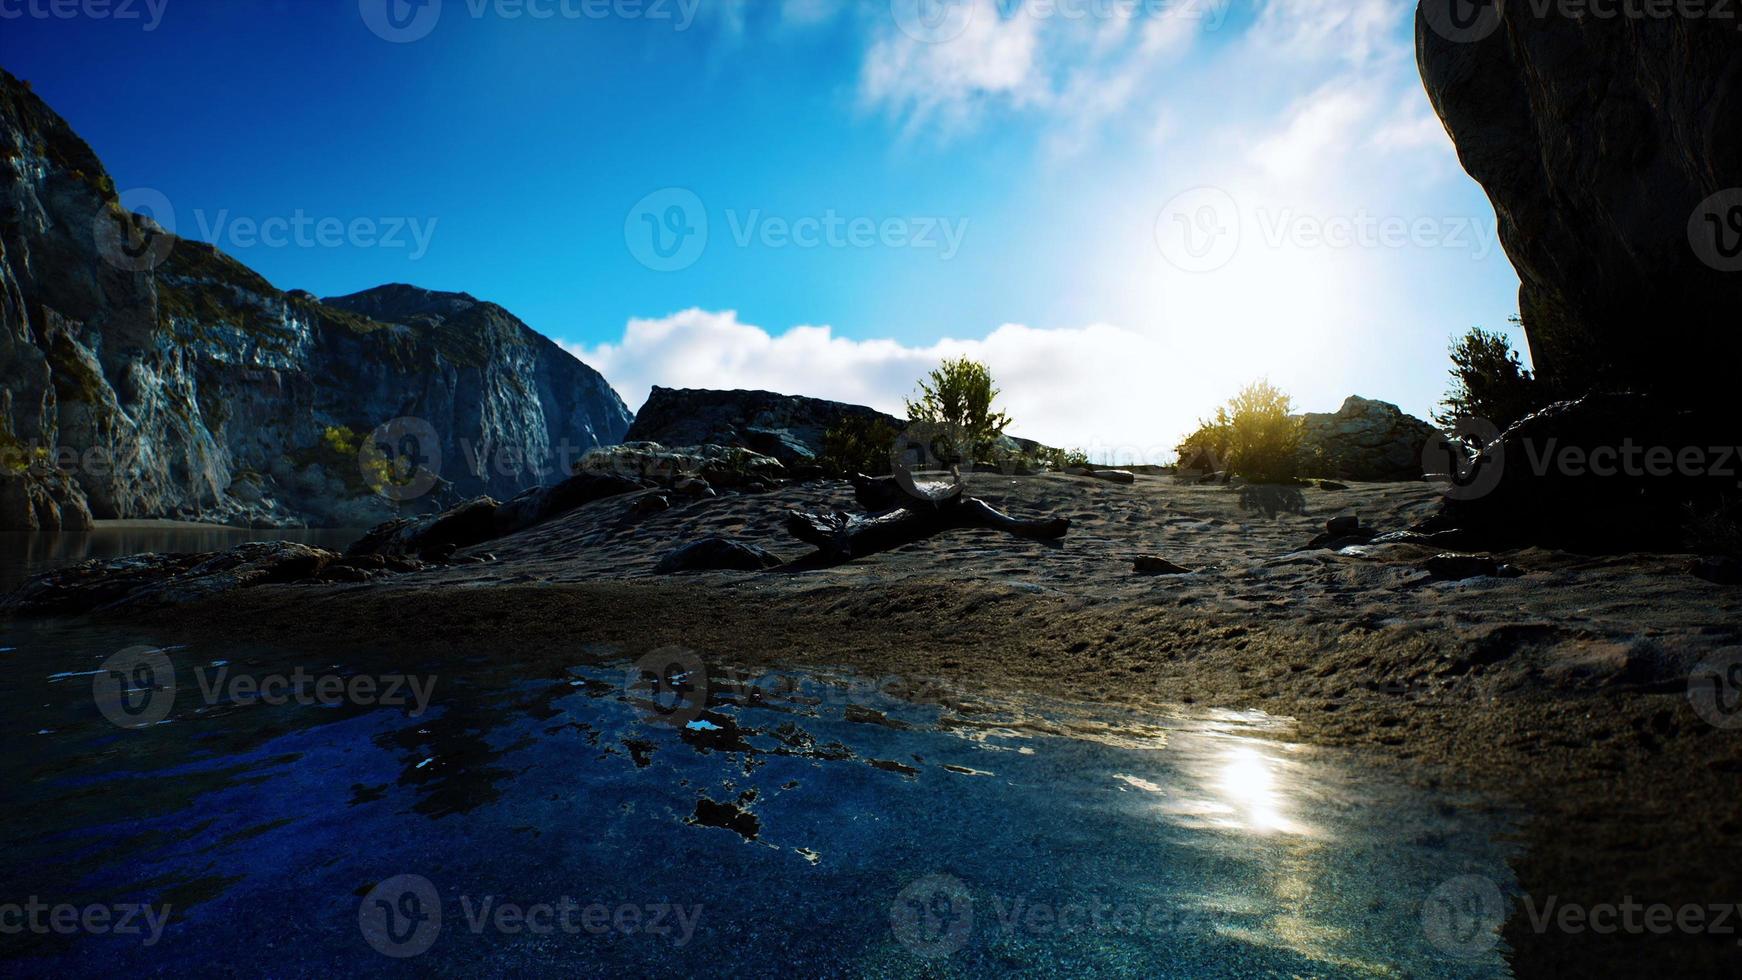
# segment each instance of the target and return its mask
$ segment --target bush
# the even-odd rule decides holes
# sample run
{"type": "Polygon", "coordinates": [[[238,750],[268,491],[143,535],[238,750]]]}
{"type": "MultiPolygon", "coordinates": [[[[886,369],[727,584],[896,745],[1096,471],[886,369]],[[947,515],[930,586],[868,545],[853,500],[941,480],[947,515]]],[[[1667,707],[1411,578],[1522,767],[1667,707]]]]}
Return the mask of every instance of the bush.
{"type": "Polygon", "coordinates": [[[1213,419],[1200,424],[1178,447],[1180,468],[1222,469],[1256,483],[1289,483],[1296,480],[1301,433],[1301,420],[1292,416],[1292,399],[1274,386],[1262,380],[1244,388],[1226,406],[1218,409],[1213,419]]]}
{"type": "Polygon", "coordinates": [[[1467,418],[1484,419],[1503,429],[1539,408],[1544,400],[1538,382],[1522,365],[1520,358],[1503,335],[1476,327],[1450,345],[1453,387],[1445,396],[1441,409],[1434,414],[1435,421],[1447,427],[1467,418]]]}
{"type": "Polygon", "coordinates": [[[946,361],[919,382],[920,398],[906,400],[909,419],[937,431],[941,460],[947,463],[958,463],[990,458],[996,441],[1010,423],[1009,417],[993,409],[993,402],[999,393],[987,366],[964,357],[946,361]],[[974,459],[959,458],[966,455],[974,459]]]}
{"type": "Polygon", "coordinates": [[[1087,468],[1091,466],[1088,455],[1084,451],[1044,447],[1037,452],[1035,461],[1039,466],[1061,471],[1076,468],[1087,468]]]}
{"type": "Polygon", "coordinates": [[[1232,426],[1226,408],[1218,408],[1213,419],[1201,421],[1197,430],[1186,437],[1177,448],[1177,469],[1216,472],[1226,469],[1232,437],[1232,426]]]}
{"type": "Polygon", "coordinates": [[[846,415],[826,431],[820,464],[829,476],[848,477],[853,475],[884,476],[892,472],[891,454],[899,434],[896,429],[883,419],[864,415],[846,415]]]}

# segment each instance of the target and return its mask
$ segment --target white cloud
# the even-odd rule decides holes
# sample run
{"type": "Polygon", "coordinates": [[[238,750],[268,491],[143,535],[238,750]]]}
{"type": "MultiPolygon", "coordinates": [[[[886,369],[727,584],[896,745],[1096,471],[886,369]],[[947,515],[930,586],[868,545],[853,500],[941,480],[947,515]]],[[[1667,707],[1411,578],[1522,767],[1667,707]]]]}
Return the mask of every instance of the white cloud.
{"type": "Polygon", "coordinates": [[[866,404],[900,416],[917,380],[946,357],[968,356],[989,364],[1002,391],[999,405],[1016,419],[1012,433],[1056,445],[1084,448],[1101,459],[1164,461],[1188,426],[1238,385],[1190,363],[1169,345],[1136,332],[1109,325],[1047,330],[1008,323],[977,339],[943,339],[931,345],[911,346],[885,339],[856,340],[835,336],[829,327],[797,326],[777,335],[739,320],[736,313],[689,309],[661,319],[632,319],[617,344],[564,346],[607,376],[632,408],[640,408],[652,386],[761,389],[866,404]]]}
{"type": "Polygon", "coordinates": [[[861,77],[861,97],[869,104],[907,116],[919,128],[934,122],[949,126],[963,121],[984,100],[998,97],[1018,106],[1042,97],[1046,84],[1038,55],[1038,19],[1024,16],[1000,17],[996,0],[967,0],[972,6],[959,33],[947,40],[931,41],[908,34],[891,22],[867,51],[861,77]]]}
{"type": "Polygon", "coordinates": [[[1279,133],[1256,141],[1252,148],[1252,158],[1265,174],[1275,180],[1305,182],[1324,175],[1346,172],[1341,159],[1344,153],[1360,144],[1364,127],[1371,126],[1376,101],[1356,83],[1341,80],[1319,89],[1290,109],[1279,133]]]}
{"type": "MultiPolygon", "coordinates": [[[[1060,281],[1096,300],[1078,320],[1119,323],[1051,330],[1006,323],[982,336],[915,344],[839,337],[827,326],[794,326],[778,334],[727,313],[691,309],[659,319],[633,319],[617,342],[569,349],[605,373],[634,408],[652,387],[759,388],[867,404],[898,414],[915,381],[945,356],[968,355],[989,363],[1000,383],[1017,434],[1114,458],[1162,459],[1196,420],[1254,378],[1267,377],[1295,395],[1302,410],[1331,411],[1351,392],[1389,400],[1424,415],[1443,371],[1443,323],[1422,307],[1419,284],[1461,280],[1476,254],[1449,234],[1434,248],[1308,245],[1295,233],[1375,221],[1493,222],[1479,196],[1462,195],[1467,214],[1445,204],[1447,180],[1462,181],[1450,143],[1421,90],[1408,43],[1410,0],[1253,0],[1257,16],[1237,35],[1221,34],[1222,19],[1173,16],[1075,20],[1035,16],[1026,4],[1001,17],[1010,0],[971,0],[976,14],[958,39],[929,45],[904,34],[888,18],[866,15],[858,98],[908,128],[948,135],[996,109],[1000,128],[1025,113],[1043,156],[1072,158],[1064,190],[1075,213],[1089,215],[1059,255],[1060,281]],[[1174,194],[1201,185],[1224,189],[1241,210],[1242,243],[1225,268],[1185,274],[1164,261],[1153,240],[1156,215],[1174,194]]],[[[807,0],[787,0],[788,19],[801,24],[817,12],[807,0]]]]}
{"type": "Polygon", "coordinates": [[[1415,0],[1260,0],[1262,5],[1250,34],[1251,43],[1274,58],[1312,62],[1341,61],[1359,65],[1378,60],[1396,60],[1401,54],[1392,40],[1404,19],[1412,16],[1415,0]]]}
{"type": "Polygon", "coordinates": [[[904,119],[911,131],[935,128],[947,134],[974,122],[982,111],[994,106],[1047,113],[1059,126],[1050,149],[1070,154],[1085,150],[1104,125],[1163,91],[1157,72],[1185,55],[1202,32],[1219,26],[1226,9],[1211,0],[1138,15],[1143,3],[1044,4],[998,0],[961,0],[959,27],[945,29],[946,39],[925,39],[901,28],[894,18],[874,30],[860,75],[859,92],[862,103],[904,119]]]}

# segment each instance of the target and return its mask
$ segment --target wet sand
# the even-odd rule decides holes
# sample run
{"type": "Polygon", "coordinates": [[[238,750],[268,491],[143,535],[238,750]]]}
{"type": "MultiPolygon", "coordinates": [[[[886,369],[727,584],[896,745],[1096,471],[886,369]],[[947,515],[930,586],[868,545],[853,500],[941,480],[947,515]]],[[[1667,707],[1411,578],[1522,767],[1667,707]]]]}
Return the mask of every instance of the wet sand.
{"type": "MultiPolygon", "coordinates": [[[[1533,904],[1705,904],[1742,902],[1741,732],[1705,721],[1688,700],[1688,674],[1705,658],[1742,640],[1742,592],[1689,576],[1682,556],[1581,556],[1532,549],[1496,556],[1522,570],[1521,577],[1438,581],[1420,567],[1433,550],[1400,544],[1341,553],[1299,550],[1331,517],[1354,514],[1383,531],[1402,529],[1434,509],[1434,489],[1421,484],[1357,484],[1343,491],[1186,485],[1146,475],[1129,487],[1081,477],[974,477],[969,490],[1019,516],[1068,515],[1075,526],[1058,545],[967,529],[827,571],[653,576],[651,567],[671,548],[706,534],[728,535],[795,559],[808,552],[780,528],[788,508],[853,507],[845,483],[795,485],[765,494],[677,500],[671,510],[637,518],[624,498],[595,503],[542,527],[469,550],[494,559],[355,587],[268,586],[154,617],[157,625],[211,637],[275,635],[317,648],[356,645],[466,651],[496,659],[563,654],[584,662],[680,644],[718,665],[812,666],[941,680],[968,690],[1025,692],[1155,710],[1171,705],[1260,710],[1295,720],[1294,739],[1366,749],[1419,783],[1490,794],[1528,812],[1516,875],[1533,904]],[[1139,576],[1130,563],[1139,554],[1156,554],[1198,571],[1184,576],[1139,576]]],[[[1520,903],[1504,930],[1518,975],[1635,975],[1668,967],[1705,975],[1733,975],[1742,958],[1735,936],[1537,931],[1520,903]]]]}

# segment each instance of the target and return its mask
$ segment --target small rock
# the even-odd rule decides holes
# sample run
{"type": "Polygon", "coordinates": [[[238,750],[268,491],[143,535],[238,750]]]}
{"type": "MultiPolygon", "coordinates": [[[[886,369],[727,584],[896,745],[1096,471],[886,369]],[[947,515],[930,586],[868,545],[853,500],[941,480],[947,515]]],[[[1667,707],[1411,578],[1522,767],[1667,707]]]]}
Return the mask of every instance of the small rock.
{"type": "Polygon", "coordinates": [[[1134,561],[1134,571],[1140,574],[1167,576],[1191,574],[1195,571],[1180,565],[1160,556],[1139,556],[1134,561]]]}
{"type": "Polygon", "coordinates": [[[706,480],[696,477],[689,477],[678,480],[673,486],[674,492],[697,497],[711,497],[716,495],[713,489],[706,480]]]}
{"type": "Polygon", "coordinates": [[[1340,550],[1346,547],[1370,543],[1377,535],[1376,529],[1361,525],[1359,516],[1340,516],[1327,522],[1325,532],[1316,536],[1305,546],[1305,550],[1340,550]]]}
{"type": "Polygon", "coordinates": [[[643,516],[661,512],[670,509],[671,504],[669,498],[660,494],[649,494],[637,498],[630,507],[630,514],[637,516],[643,516]]]}
{"type": "Polygon", "coordinates": [[[722,570],[759,571],[782,564],[778,557],[759,547],[719,537],[707,537],[680,547],[664,556],[655,568],[655,573],[663,575],[687,571],[722,570]]]}
{"type": "Polygon", "coordinates": [[[1135,483],[1135,476],[1132,472],[1123,470],[1092,470],[1087,474],[1095,478],[1110,482],[1129,485],[1135,483]]]}
{"type": "Polygon", "coordinates": [[[1317,483],[1319,489],[1326,491],[1345,491],[1349,489],[1347,485],[1338,482],[1327,480],[1322,480],[1317,483]]]}
{"type": "Polygon", "coordinates": [[[1735,585],[1742,584],[1742,563],[1736,559],[1724,556],[1709,556],[1696,559],[1689,566],[1689,572],[1700,579],[1717,584],[1726,585],[1735,585]]]}

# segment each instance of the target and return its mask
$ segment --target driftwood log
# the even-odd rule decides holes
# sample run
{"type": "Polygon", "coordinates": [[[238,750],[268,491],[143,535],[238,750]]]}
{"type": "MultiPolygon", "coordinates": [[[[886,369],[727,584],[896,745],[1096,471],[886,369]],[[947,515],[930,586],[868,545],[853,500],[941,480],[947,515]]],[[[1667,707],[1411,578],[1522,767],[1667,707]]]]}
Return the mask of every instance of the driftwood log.
{"type": "Polygon", "coordinates": [[[963,528],[988,528],[1035,540],[1056,540],[1065,536],[1071,524],[1067,518],[1028,520],[1008,516],[982,500],[963,494],[959,485],[947,489],[919,488],[932,494],[922,497],[904,488],[893,479],[860,476],[853,479],[856,501],[870,513],[855,516],[840,512],[789,512],[786,529],[795,537],[818,548],[821,560],[843,562],[911,544],[948,530],[963,528]]]}

